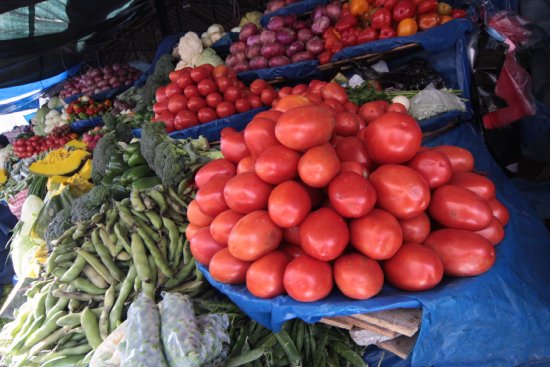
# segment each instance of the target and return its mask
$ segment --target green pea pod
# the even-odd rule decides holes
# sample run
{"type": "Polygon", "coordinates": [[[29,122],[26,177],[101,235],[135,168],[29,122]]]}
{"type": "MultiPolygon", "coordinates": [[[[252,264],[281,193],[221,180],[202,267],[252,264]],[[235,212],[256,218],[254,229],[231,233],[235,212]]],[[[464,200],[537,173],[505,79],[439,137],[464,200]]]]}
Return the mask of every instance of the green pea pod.
{"type": "Polygon", "coordinates": [[[96,232],[92,232],[92,241],[94,246],[104,265],[105,265],[112,277],[118,281],[122,281],[124,275],[122,271],[118,267],[115,263],[108,248],[99,240],[99,238],[96,239],[93,235],[96,232]]]}
{"type": "Polygon", "coordinates": [[[93,295],[98,295],[105,294],[106,290],[98,287],[96,286],[88,280],[83,278],[79,278],[77,277],[70,283],[73,285],[80,291],[93,295]]]}
{"type": "Polygon", "coordinates": [[[43,293],[39,294],[37,301],[35,304],[34,313],[34,318],[36,319],[40,317],[41,315],[45,314],[46,308],[45,303],[48,296],[48,292],[43,293]]]}
{"type": "Polygon", "coordinates": [[[136,269],[134,265],[131,265],[126,277],[123,282],[116,301],[109,315],[109,332],[113,332],[119,324],[123,306],[127,298],[130,294],[133,288],[136,275],[136,269]]]}
{"type": "Polygon", "coordinates": [[[53,315],[39,328],[30,335],[25,342],[24,346],[16,354],[21,354],[27,351],[39,342],[58,329],[56,322],[58,319],[66,314],[66,312],[60,310],[53,315]]]}
{"type": "Polygon", "coordinates": [[[80,355],[62,356],[61,356],[51,360],[41,365],[41,367],[73,367],[84,358],[84,354],[80,355]]]}
{"type": "Polygon", "coordinates": [[[98,321],[100,334],[103,339],[107,338],[109,334],[109,322],[108,317],[115,302],[116,294],[116,290],[114,285],[111,285],[105,294],[104,306],[98,321]]]}
{"type": "Polygon", "coordinates": [[[147,177],[143,177],[136,180],[132,183],[132,188],[136,188],[140,190],[151,189],[161,184],[162,182],[160,178],[156,176],[151,176],[147,177]]]}
{"type": "Polygon", "coordinates": [[[110,284],[114,283],[115,279],[110,273],[106,266],[97,258],[93,255],[83,250],[77,249],[77,253],[85,258],[89,265],[98,273],[110,284]]]}
{"type": "Polygon", "coordinates": [[[142,286],[144,291],[149,298],[154,298],[155,285],[153,281],[152,274],[148,259],[143,242],[141,238],[137,233],[133,233],[131,237],[131,244],[133,261],[136,269],[137,275],[142,282],[142,286]]]}
{"type": "Polygon", "coordinates": [[[79,256],[77,253],[77,258],[71,266],[63,275],[59,280],[63,283],[68,283],[75,279],[80,274],[87,263],[83,256],[79,256]]]}
{"type": "Polygon", "coordinates": [[[89,308],[85,308],[81,315],[81,324],[87,339],[90,344],[94,350],[101,344],[103,340],[100,335],[99,328],[98,320],[96,316],[89,308]]]}
{"type": "Polygon", "coordinates": [[[145,244],[152,256],[158,268],[167,276],[171,278],[173,275],[173,271],[169,266],[167,262],[162,256],[162,254],[156,244],[147,233],[143,228],[137,228],[137,232],[145,244]]]}

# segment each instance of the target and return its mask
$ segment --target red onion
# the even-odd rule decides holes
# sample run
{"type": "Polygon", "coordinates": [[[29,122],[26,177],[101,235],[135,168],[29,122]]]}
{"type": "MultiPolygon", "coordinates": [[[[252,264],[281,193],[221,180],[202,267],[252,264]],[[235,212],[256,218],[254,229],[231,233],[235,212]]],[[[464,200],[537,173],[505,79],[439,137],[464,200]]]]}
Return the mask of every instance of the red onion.
{"type": "Polygon", "coordinates": [[[274,16],[269,19],[267,26],[268,29],[273,31],[277,31],[285,26],[284,21],[282,17],[278,16],[274,16]]]}
{"type": "Polygon", "coordinates": [[[261,55],[267,59],[271,59],[272,57],[284,55],[285,49],[284,45],[278,42],[274,42],[272,43],[264,44],[261,48],[261,55]]]}
{"type": "Polygon", "coordinates": [[[291,29],[287,27],[284,27],[277,31],[276,36],[277,40],[282,43],[286,45],[287,44],[291,44],[296,38],[296,32],[295,32],[291,29]]]}
{"type": "Polygon", "coordinates": [[[323,41],[319,38],[318,37],[314,37],[306,43],[306,49],[316,55],[322,53],[324,50],[324,45],[323,41]]]}
{"type": "Polygon", "coordinates": [[[93,78],[93,82],[94,80],[97,84],[98,83],[103,80],[103,76],[97,76],[93,78]]]}
{"type": "Polygon", "coordinates": [[[272,57],[269,61],[269,66],[272,67],[276,67],[286,65],[290,63],[290,59],[288,57],[284,56],[274,56],[276,57],[272,57]]]}
{"type": "Polygon", "coordinates": [[[121,68],[121,65],[119,64],[114,64],[112,67],[114,71],[116,71],[121,68]]]}
{"type": "Polygon", "coordinates": [[[264,29],[260,34],[260,38],[261,44],[263,44],[272,43],[276,41],[276,34],[275,32],[270,30],[264,29]]]}
{"type": "Polygon", "coordinates": [[[283,20],[284,24],[286,27],[290,26],[294,23],[295,23],[297,19],[297,15],[293,13],[283,16],[283,20]]]}
{"type": "Polygon", "coordinates": [[[311,29],[316,34],[322,34],[325,30],[329,28],[331,24],[330,18],[326,16],[321,16],[313,22],[311,29]]]}
{"type": "Polygon", "coordinates": [[[237,73],[239,73],[249,71],[249,65],[246,63],[237,63],[233,68],[233,70],[237,73]]]}
{"type": "Polygon", "coordinates": [[[286,56],[291,57],[295,54],[305,49],[305,45],[304,42],[298,40],[289,45],[286,50],[286,56]]]}
{"type": "Polygon", "coordinates": [[[257,45],[261,45],[260,35],[256,34],[249,36],[247,40],[246,39],[247,46],[251,47],[252,46],[257,45]]]}
{"type": "Polygon", "coordinates": [[[326,15],[330,18],[333,23],[335,23],[340,19],[341,13],[341,8],[339,4],[335,3],[331,3],[327,5],[325,9],[326,15]]]}
{"type": "Polygon", "coordinates": [[[232,43],[232,45],[230,47],[230,51],[232,54],[236,54],[238,52],[244,52],[246,49],[246,43],[245,43],[241,41],[239,41],[232,43]]]}
{"type": "Polygon", "coordinates": [[[312,60],[316,57],[315,56],[312,52],[308,51],[300,51],[302,52],[298,52],[291,57],[292,64],[293,63],[299,62],[303,61],[312,60]]]}
{"type": "Polygon", "coordinates": [[[225,64],[229,67],[232,68],[236,63],[235,56],[233,54],[228,54],[225,60],[225,64]]]}
{"type": "Polygon", "coordinates": [[[321,17],[325,15],[325,6],[323,5],[318,5],[318,6],[314,8],[312,17],[313,21],[314,21],[321,17]]]}
{"type": "Polygon", "coordinates": [[[277,10],[285,6],[286,5],[285,0],[273,0],[267,3],[267,10],[268,12],[272,12],[277,10]]]}
{"type": "Polygon", "coordinates": [[[247,59],[251,59],[255,57],[260,56],[261,50],[261,46],[259,45],[255,45],[248,47],[245,53],[247,59]]]}
{"type": "Polygon", "coordinates": [[[239,34],[239,39],[244,42],[247,41],[248,37],[252,35],[254,35],[258,33],[258,28],[256,24],[254,23],[246,23],[242,28],[239,34]]]}
{"type": "Polygon", "coordinates": [[[300,29],[297,34],[297,38],[299,41],[306,42],[313,38],[314,36],[314,34],[312,30],[308,28],[303,28],[305,29],[300,29]]]}
{"type": "Polygon", "coordinates": [[[298,31],[298,30],[302,29],[307,28],[309,27],[309,23],[307,21],[303,20],[298,20],[293,24],[293,28],[298,31]]]}
{"type": "Polygon", "coordinates": [[[254,70],[266,68],[269,66],[268,60],[264,57],[263,56],[259,56],[251,59],[249,63],[250,69],[254,70]]]}
{"type": "Polygon", "coordinates": [[[111,86],[107,85],[103,86],[102,85],[101,91],[103,91],[111,89],[111,86]]]}
{"type": "Polygon", "coordinates": [[[234,54],[235,58],[235,64],[242,63],[246,62],[246,56],[245,52],[238,52],[234,54]]]}
{"type": "MultiPolygon", "coordinates": [[[[93,94],[97,94],[97,93],[101,92],[101,89],[99,88],[97,88],[93,90],[93,94]]],[[[84,91],[85,94],[90,94],[90,91],[86,90],[88,91],[84,91]]]]}
{"type": "Polygon", "coordinates": [[[113,77],[109,79],[109,83],[112,85],[115,85],[113,84],[118,83],[118,79],[115,77],[113,77]]]}

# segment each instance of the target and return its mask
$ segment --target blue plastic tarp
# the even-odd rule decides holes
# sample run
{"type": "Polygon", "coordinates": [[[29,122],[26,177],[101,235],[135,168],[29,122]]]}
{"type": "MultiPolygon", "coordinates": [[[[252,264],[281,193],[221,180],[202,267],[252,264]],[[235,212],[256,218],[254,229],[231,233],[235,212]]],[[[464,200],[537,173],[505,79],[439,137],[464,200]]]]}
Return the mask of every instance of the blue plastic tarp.
{"type": "Polygon", "coordinates": [[[74,131],[79,132],[86,131],[92,129],[97,126],[101,126],[103,125],[103,121],[101,116],[99,116],[94,118],[85,120],[81,120],[71,123],[71,129],[74,131]]]}
{"type": "Polygon", "coordinates": [[[323,4],[327,4],[327,0],[303,0],[287,6],[272,12],[264,15],[260,20],[260,24],[265,28],[271,17],[276,16],[283,16],[291,14],[302,14],[313,9],[317,6],[323,4]]]}
{"type": "Polygon", "coordinates": [[[294,80],[305,79],[317,79],[321,77],[321,72],[316,68],[320,63],[316,60],[309,60],[277,67],[254,70],[238,73],[237,75],[240,80],[246,83],[250,83],[256,79],[262,79],[267,80],[274,79],[278,77],[282,77],[286,79],[294,80]]]}
{"type": "Polygon", "coordinates": [[[550,234],[533,209],[520,194],[491,156],[483,142],[481,135],[469,124],[463,124],[443,135],[433,137],[425,144],[431,146],[445,144],[457,145],[470,150],[476,159],[476,170],[488,173],[496,186],[498,199],[506,205],[510,212],[511,220],[505,228],[506,232],[505,238],[496,248],[496,263],[489,271],[476,277],[466,278],[445,278],[441,284],[431,290],[416,293],[400,291],[386,285],[380,294],[368,300],[356,301],[345,298],[336,290],[325,300],[312,303],[299,303],[286,296],[280,296],[268,301],[251,296],[246,287],[221,284],[213,280],[204,267],[199,267],[213,286],[229,296],[237,305],[251,317],[271,329],[278,330],[286,320],[298,317],[308,322],[317,322],[324,316],[346,315],[376,311],[386,309],[423,307],[422,325],[418,340],[409,359],[411,366],[496,366],[550,364],[550,273],[547,269],[550,262],[550,234]]]}

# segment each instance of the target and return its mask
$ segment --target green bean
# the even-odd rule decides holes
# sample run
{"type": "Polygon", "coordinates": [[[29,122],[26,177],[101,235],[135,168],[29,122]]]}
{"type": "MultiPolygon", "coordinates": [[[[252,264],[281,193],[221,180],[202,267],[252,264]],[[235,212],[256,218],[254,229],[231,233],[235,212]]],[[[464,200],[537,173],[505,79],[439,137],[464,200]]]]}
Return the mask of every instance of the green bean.
{"type": "Polygon", "coordinates": [[[304,347],[303,345],[304,352],[301,354],[305,356],[305,359],[309,359],[309,358],[314,355],[311,352],[311,347],[310,330],[309,326],[306,326],[304,332],[304,347]]]}
{"type": "Polygon", "coordinates": [[[146,232],[143,228],[137,228],[137,232],[145,244],[152,256],[158,268],[168,277],[172,277],[173,273],[166,261],[162,256],[159,249],[154,241],[146,232]]]}
{"type": "Polygon", "coordinates": [[[104,298],[104,296],[102,295],[91,295],[86,293],[78,292],[71,292],[63,291],[59,289],[55,289],[53,293],[55,296],[60,298],[75,299],[86,302],[90,302],[96,300],[100,300],[101,302],[104,298]]]}
{"type": "Polygon", "coordinates": [[[10,349],[11,353],[15,353],[19,351],[19,350],[24,344],[27,338],[31,335],[37,330],[39,329],[43,322],[46,318],[46,315],[41,315],[39,318],[35,319],[33,318],[35,317],[29,318],[30,323],[28,328],[17,335],[12,341],[10,345],[10,349]]]}
{"type": "Polygon", "coordinates": [[[108,248],[110,253],[112,257],[115,257],[122,248],[122,246],[118,251],[116,244],[111,241],[111,239],[108,233],[102,229],[100,229],[99,232],[99,237],[103,243],[104,246],[108,248]]]}
{"type": "Polygon", "coordinates": [[[118,207],[119,211],[119,215],[121,220],[127,227],[132,229],[134,230],[139,226],[134,217],[131,213],[128,208],[119,205],[118,207]]]}
{"type": "Polygon", "coordinates": [[[190,261],[190,260],[194,258],[191,252],[190,247],[190,243],[188,239],[185,239],[185,241],[183,251],[183,262],[184,264],[188,264],[190,261]]]}
{"type": "Polygon", "coordinates": [[[129,207],[131,205],[131,201],[129,197],[122,199],[120,202],[120,204],[126,207],[129,207]]]}
{"type": "Polygon", "coordinates": [[[57,283],[55,283],[49,288],[47,296],[45,300],[45,312],[48,313],[52,307],[56,304],[57,300],[55,296],[54,298],[53,292],[57,287],[57,283]]]}
{"type": "Polygon", "coordinates": [[[83,344],[68,348],[64,348],[61,350],[50,354],[43,359],[42,358],[41,364],[57,358],[61,357],[76,356],[80,356],[92,350],[92,347],[88,344],[83,344]]]}
{"type": "Polygon", "coordinates": [[[146,193],[140,193],[140,197],[147,210],[151,210],[155,208],[156,208],[157,205],[156,204],[146,193]]]}
{"type": "Polygon", "coordinates": [[[105,294],[106,290],[98,287],[96,286],[88,280],[83,278],[77,277],[70,283],[73,285],[80,291],[93,295],[98,295],[105,294]]]}
{"type": "MultiPolygon", "coordinates": [[[[151,283],[153,286],[153,288],[155,288],[157,283],[158,276],[157,272],[157,268],[155,262],[152,257],[148,257],[149,269],[150,267],[151,273],[151,283]]],[[[154,297],[150,297],[153,299],[154,299],[154,297]]]]}
{"type": "Polygon", "coordinates": [[[185,234],[181,234],[178,239],[173,266],[174,268],[178,268],[181,260],[183,257],[183,252],[186,240],[185,234]]]}
{"type": "Polygon", "coordinates": [[[122,284],[122,286],[116,301],[109,315],[109,332],[113,332],[118,325],[122,311],[123,306],[125,301],[129,295],[133,287],[135,276],[136,278],[136,270],[134,265],[131,265],[127,275],[122,284]]]}
{"type": "Polygon", "coordinates": [[[327,366],[332,367],[340,367],[340,364],[337,357],[334,355],[328,354],[327,359],[327,366]]]}
{"type": "Polygon", "coordinates": [[[187,282],[180,285],[176,287],[170,289],[170,291],[175,292],[192,294],[192,291],[196,291],[198,289],[203,285],[204,285],[204,281],[200,280],[193,280],[188,282],[187,282]]]}
{"type": "Polygon", "coordinates": [[[136,275],[134,282],[134,291],[137,295],[142,289],[142,282],[138,275],[137,277],[136,275]]]}
{"type": "Polygon", "coordinates": [[[295,324],[297,329],[295,337],[292,339],[296,341],[296,348],[298,353],[301,354],[302,352],[304,340],[305,323],[304,322],[300,320],[296,320],[295,324]]]}
{"type": "Polygon", "coordinates": [[[100,208],[100,213],[101,213],[105,214],[108,210],[110,207],[109,203],[107,202],[106,202],[102,204],[100,208]]]}
{"type": "Polygon", "coordinates": [[[178,196],[182,196],[183,194],[187,189],[189,185],[189,181],[186,179],[184,179],[178,184],[177,189],[176,191],[178,196]]]}
{"type": "Polygon", "coordinates": [[[76,258],[77,254],[74,252],[70,252],[63,254],[59,255],[56,259],[57,264],[68,261],[73,260],[76,258]]]}
{"type": "Polygon", "coordinates": [[[75,334],[73,330],[70,330],[70,331],[60,338],[56,345],[56,350],[67,348],[78,345],[78,342],[71,340],[75,334]]]}
{"type": "Polygon", "coordinates": [[[41,367],[73,367],[85,357],[82,354],[80,355],[61,356],[54,359],[52,359],[40,366],[41,367]]]}
{"type": "Polygon", "coordinates": [[[92,348],[95,349],[101,344],[103,340],[101,337],[99,329],[98,320],[96,316],[89,308],[85,308],[81,315],[81,324],[87,339],[92,348]]]}
{"type": "Polygon", "coordinates": [[[180,224],[186,222],[186,216],[179,213],[172,209],[171,205],[166,213],[166,216],[173,220],[176,224],[180,224]]]}
{"type": "Polygon", "coordinates": [[[176,213],[180,215],[186,215],[187,209],[186,211],[186,206],[184,206],[180,205],[177,201],[170,197],[167,197],[166,200],[167,203],[169,208],[176,213]]]}
{"type": "Polygon", "coordinates": [[[27,327],[27,322],[29,322],[28,326],[32,322],[31,318],[34,319],[34,316],[32,311],[31,310],[23,311],[21,310],[18,314],[16,320],[13,321],[13,323],[17,322],[17,325],[16,325],[11,329],[9,334],[12,338],[12,339],[21,332],[25,332],[24,328],[27,327]]]}
{"type": "Polygon", "coordinates": [[[121,243],[124,249],[129,253],[131,253],[130,244],[127,234],[123,227],[119,223],[115,223],[113,229],[114,227],[114,232],[117,236],[118,240],[117,244],[121,243]]]}
{"type": "Polygon", "coordinates": [[[319,343],[318,350],[318,354],[317,352],[314,356],[313,363],[314,366],[320,365],[321,363],[320,361],[325,352],[325,349],[327,345],[329,336],[328,331],[326,331],[321,339],[319,343]]]}
{"type": "Polygon", "coordinates": [[[148,217],[142,212],[138,211],[133,208],[130,208],[130,209],[131,214],[136,218],[134,219],[138,220],[138,224],[143,224],[147,225],[150,224],[149,221],[148,217]],[[139,223],[140,220],[143,223],[139,223]]]}
{"type": "Polygon", "coordinates": [[[77,228],[75,232],[73,233],[72,238],[75,241],[85,236],[88,232],[88,228],[89,222],[85,221],[87,222],[81,222],[77,224],[77,228]]]}
{"type": "Polygon", "coordinates": [[[106,225],[109,230],[112,229],[118,219],[118,212],[117,208],[111,208],[107,211],[106,218],[106,225]]]}
{"type": "Polygon", "coordinates": [[[117,260],[121,262],[130,261],[132,258],[130,254],[128,252],[124,251],[120,251],[116,257],[116,261],[117,260]]]}
{"type": "Polygon", "coordinates": [[[138,224],[138,228],[140,228],[146,232],[156,243],[160,240],[160,235],[153,229],[149,223],[149,220],[145,214],[143,213],[132,211],[132,212],[135,216],[135,220],[138,224]]]}
{"type": "Polygon", "coordinates": [[[68,304],[68,308],[70,312],[78,312],[79,308],[80,310],[81,302],[78,300],[74,299],[70,299],[68,304]]]}
{"type": "Polygon", "coordinates": [[[241,328],[240,332],[232,346],[231,352],[229,356],[232,357],[236,357],[239,355],[243,345],[245,344],[247,334],[245,330],[241,328]]]}
{"type": "Polygon", "coordinates": [[[158,247],[162,255],[165,260],[168,259],[168,240],[164,235],[159,242],[158,245],[158,247]]]}
{"type": "Polygon", "coordinates": [[[78,226],[73,226],[65,230],[63,234],[57,238],[57,243],[63,242],[66,238],[72,238],[73,233],[76,231],[77,227],[78,226]]]}
{"type": "MultiPolygon", "coordinates": [[[[178,205],[182,206],[186,208],[187,208],[187,203],[182,200],[176,191],[171,187],[169,187],[168,190],[168,194],[171,199],[178,203],[178,205]]],[[[187,213],[183,213],[181,214],[185,214],[187,213]]]]}
{"type": "Polygon", "coordinates": [[[101,275],[91,266],[87,263],[84,267],[82,273],[96,286],[100,288],[107,288],[109,285],[101,275]]]}
{"type": "Polygon", "coordinates": [[[49,293],[40,293],[37,300],[35,304],[34,313],[34,318],[37,319],[41,315],[45,314],[46,308],[46,307],[45,303],[49,293]]]}
{"type": "Polygon", "coordinates": [[[91,254],[83,250],[77,249],[77,253],[85,258],[89,265],[98,273],[110,284],[114,283],[115,281],[114,277],[110,273],[109,271],[101,261],[91,254]]]}
{"type": "Polygon", "coordinates": [[[166,212],[167,208],[166,199],[165,201],[164,195],[160,192],[156,190],[151,190],[147,192],[147,194],[156,204],[159,207],[161,215],[162,215],[166,212]]]}
{"type": "MultiPolygon", "coordinates": [[[[59,298],[56,303],[47,313],[47,315],[54,315],[59,311],[64,310],[67,306],[69,302],[69,299],[63,298],[59,298]]],[[[60,290],[63,291],[63,289],[59,288],[61,289],[57,289],[56,291],[60,290]]]]}
{"type": "Polygon", "coordinates": [[[159,214],[154,211],[146,211],[145,214],[150,222],[156,230],[161,230],[162,228],[163,223],[161,218],[159,214]]]}
{"type": "Polygon", "coordinates": [[[104,339],[109,335],[109,322],[108,318],[115,301],[116,293],[115,286],[111,285],[107,291],[105,295],[104,305],[103,309],[99,318],[99,329],[101,337],[104,339]]]}
{"type": "Polygon", "coordinates": [[[298,353],[296,347],[294,343],[286,331],[282,329],[277,333],[275,335],[279,344],[280,344],[292,366],[296,366],[301,365],[301,357],[298,353]]]}
{"type": "Polygon", "coordinates": [[[145,250],[145,246],[140,236],[136,233],[132,233],[131,238],[131,245],[133,261],[136,270],[137,276],[142,282],[142,286],[144,291],[149,297],[154,298],[154,289],[155,287],[152,278],[152,272],[149,263],[147,255],[145,250]]]}
{"type": "Polygon", "coordinates": [[[350,362],[353,367],[362,367],[366,366],[365,362],[360,355],[347,346],[341,342],[337,341],[338,342],[331,343],[331,350],[343,357],[346,361],[350,362]]]}
{"type": "Polygon", "coordinates": [[[192,258],[188,263],[181,268],[175,276],[167,281],[165,285],[164,285],[166,289],[170,289],[175,287],[183,283],[188,277],[196,266],[196,263],[194,258],[192,258]]]}
{"type": "Polygon", "coordinates": [[[25,292],[25,294],[28,298],[32,298],[36,293],[41,292],[42,288],[47,284],[50,284],[45,281],[34,281],[29,289],[25,292]]]}
{"type": "Polygon", "coordinates": [[[97,213],[92,216],[91,221],[93,223],[102,223],[104,219],[104,213],[100,213],[102,212],[98,213],[97,213]]]}
{"type": "Polygon", "coordinates": [[[71,328],[72,327],[66,326],[61,328],[50,334],[46,337],[37,343],[31,348],[29,352],[29,356],[33,356],[37,354],[44,349],[52,344],[57,342],[63,336],[68,333],[71,328]]]}
{"type": "Polygon", "coordinates": [[[130,199],[132,207],[137,211],[138,211],[142,212],[146,210],[146,208],[141,198],[139,193],[139,189],[137,187],[133,187],[130,193],[130,199]]]}
{"type": "Polygon", "coordinates": [[[107,268],[112,277],[118,281],[122,281],[124,275],[122,271],[118,267],[113,260],[111,256],[110,252],[106,246],[99,240],[99,236],[96,238],[94,238],[94,231],[92,234],[92,242],[100,258],[103,263],[107,268]]]}
{"type": "Polygon", "coordinates": [[[60,310],[53,315],[39,328],[30,335],[25,342],[23,347],[16,354],[21,354],[25,352],[31,348],[36,344],[58,329],[58,327],[56,324],[57,319],[58,319],[66,314],[65,312],[60,310]]]}
{"type": "MultiPolygon", "coordinates": [[[[68,326],[75,327],[80,325],[81,312],[76,312],[78,313],[71,313],[64,316],[60,318],[56,321],[56,324],[61,327],[68,326]]],[[[100,316],[104,309],[104,307],[100,307],[98,308],[92,308],[91,311],[98,317],[100,316]]]]}
{"type": "Polygon", "coordinates": [[[168,259],[170,262],[174,261],[174,258],[177,246],[177,242],[179,237],[179,232],[176,225],[171,219],[164,217],[162,217],[163,224],[166,229],[168,232],[169,240],[170,240],[169,244],[168,259]]]}
{"type": "Polygon", "coordinates": [[[75,279],[82,271],[86,264],[86,260],[75,252],[74,254],[77,255],[76,259],[69,269],[68,269],[59,280],[63,283],[68,283],[75,279]]]}

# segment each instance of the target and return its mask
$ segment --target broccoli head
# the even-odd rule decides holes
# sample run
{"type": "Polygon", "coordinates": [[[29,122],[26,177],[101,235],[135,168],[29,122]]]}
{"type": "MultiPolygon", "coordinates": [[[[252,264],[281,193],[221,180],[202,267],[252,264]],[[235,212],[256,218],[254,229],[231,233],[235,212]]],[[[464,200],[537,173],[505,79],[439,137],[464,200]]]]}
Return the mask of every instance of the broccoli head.
{"type": "Polygon", "coordinates": [[[59,211],[48,225],[44,235],[48,251],[54,250],[53,249],[52,241],[58,238],[68,229],[74,225],[71,221],[71,208],[66,208],[59,211]]]}
{"type": "Polygon", "coordinates": [[[140,148],[142,155],[145,159],[151,168],[154,169],[155,151],[157,146],[166,141],[171,140],[168,136],[166,132],[166,125],[162,122],[158,121],[154,121],[149,123],[144,124],[141,131],[140,148]]]}
{"type": "Polygon", "coordinates": [[[168,74],[174,70],[178,60],[177,58],[170,54],[164,54],[159,58],[155,64],[154,73],[152,74],[158,75],[164,78],[169,82],[168,74]]]}
{"type": "Polygon", "coordinates": [[[92,179],[94,184],[98,184],[102,180],[105,175],[105,171],[108,164],[110,160],[112,155],[117,151],[121,151],[123,149],[118,145],[116,134],[113,132],[105,135],[99,140],[93,152],[92,169],[92,179]]]}
{"type": "Polygon", "coordinates": [[[77,223],[90,220],[94,214],[98,213],[102,205],[110,200],[111,194],[109,187],[102,185],[96,185],[92,190],[80,197],[74,200],[72,205],[71,214],[73,223],[77,223]]]}

